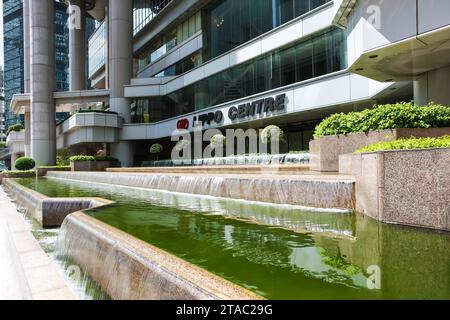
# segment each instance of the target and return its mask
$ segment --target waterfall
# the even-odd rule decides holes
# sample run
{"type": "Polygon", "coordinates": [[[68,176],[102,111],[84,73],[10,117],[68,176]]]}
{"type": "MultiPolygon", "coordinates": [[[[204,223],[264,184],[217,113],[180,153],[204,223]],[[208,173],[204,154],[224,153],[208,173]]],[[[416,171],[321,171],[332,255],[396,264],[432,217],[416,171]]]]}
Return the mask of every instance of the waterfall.
{"type": "Polygon", "coordinates": [[[146,161],[142,163],[142,167],[161,167],[184,166],[210,166],[233,165],[260,165],[283,164],[309,164],[310,154],[305,152],[305,153],[280,154],[270,155],[248,155],[236,156],[222,157],[187,160],[174,160],[146,161]]]}

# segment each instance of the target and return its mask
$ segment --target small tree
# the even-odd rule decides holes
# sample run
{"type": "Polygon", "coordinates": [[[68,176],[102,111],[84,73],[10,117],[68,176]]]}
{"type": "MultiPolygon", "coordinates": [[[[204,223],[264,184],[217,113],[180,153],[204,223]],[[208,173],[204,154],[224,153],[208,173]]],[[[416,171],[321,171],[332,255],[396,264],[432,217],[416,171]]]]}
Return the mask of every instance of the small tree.
{"type": "Polygon", "coordinates": [[[275,125],[269,125],[261,131],[260,137],[262,141],[264,144],[268,144],[273,140],[278,141],[280,142],[285,141],[285,134],[283,130],[277,126],[275,125]]]}
{"type": "Polygon", "coordinates": [[[36,165],[35,162],[32,158],[27,157],[24,157],[17,159],[15,163],[15,167],[17,170],[26,171],[34,169],[35,165],[36,165]]]}
{"type": "Polygon", "coordinates": [[[214,135],[211,139],[210,145],[211,149],[214,149],[215,154],[216,158],[218,156],[223,156],[223,151],[226,145],[226,138],[225,136],[221,134],[216,134],[218,135],[214,135]]]}
{"type": "Polygon", "coordinates": [[[285,135],[283,130],[277,126],[273,125],[270,125],[263,129],[260,134],[260,138],[263,143],[268,146],[270,146],[270,153],[274,154],[275,153],[279,153],[280,151],[279,147],[281,143],[281,142],[285,142],[285,135]],[[276,146],[272,143],[275,142],[278,146],[278,150],[274,150],[276,146]]]}
{"type": "Polygon", "coordinates": [[[161,154],[163,150],[163,146],[161,144],[155,143],[157,144],[153,144],[150,148],[150,152],[152,155],[156,155],[156,159],[158,160],[160,152],[161,154]]]}
{"type": "Polygon", "coordinates": [[[214,135],[211,139],[211,144],[210,142],[211,147],[215,149],[217,148],[224,147],[226,144],[226,138],[225,136],[221,134],[216,134],[218,135],[214,135]]]}

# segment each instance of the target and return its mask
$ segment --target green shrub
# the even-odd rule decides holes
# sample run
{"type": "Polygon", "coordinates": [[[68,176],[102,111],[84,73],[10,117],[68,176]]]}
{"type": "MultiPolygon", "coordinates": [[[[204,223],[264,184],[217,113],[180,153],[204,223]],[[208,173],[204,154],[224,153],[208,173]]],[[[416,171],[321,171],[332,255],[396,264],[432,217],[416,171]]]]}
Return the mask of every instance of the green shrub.
{"type": "Polygon", "coordinates": [[[0,141],[0,149],[3,149],[7,147],[6,142],[2,141],[0,141]]]}
{"type": "Polygon", "coordinates": [[[19,132],[24,130],[25,129],[23,125],[21,124],[17,124],[10,126],[7,131],[6,134],[7,135],[9,135],[9,133],[14,132],[19,132]]]}
{"type": "Polygon", "coordinates": [[[261,131],[260,137],[263,143],[267,144],[273,140],[271,139],[275,139],[279,141],[284,141],[284,137],[285,137],[284,131],[277,126],[275,125],[269,125],[261,131]]]}
{"type": "Polygon", "coordinates": [[[92,161],[96,161],[96,158],[93,156],[77,155],[78,156],[73,156],[69,158],[70,162],[83,162],[92,161]]]}
{"type": "Polygon", "coordinates": [[[17,159],[14,165],[17,170],[24,171],[32,170],[35,166],[36,165],[34,160],[31,158],[27,157],[23,157],[18,159],[17,159]]]}
{"type": "Polygon", "coordinates": [[[150,153],[153,154],[158,154],[162,152],[163,151],[163,147],[162,145],[157,143],[158,144],[153,144],[150,148],[150,153]]]}
{"type": "Polygon", "coordinates": [[[181,140],[177,142],[174,148],[177,152],[180,152],[187,148],[191,146],[191,142],[187,140],[181,140]]]}
{"type": "Polygon", "coordinates": [[[332,115],[321,122],[316,128],[314,136],[316,138],[324,136],[383,130],[401,128],[422,128],[445,127],[450,127],[450,107],[443,106],[430,103],[428,106],[418,106],[411,103],[402,102],[400,103],[376,106],[372,109],[368,109],[361,112],[354,112],[346,114],[342,113],[332,115]]]}
{"type": "Polygon", "coordinates": [[[69,166],[70,164],[70,152],[68,148],[63,148],[65,149],[61,149],[57,150],[57,154],[56,161],[57,166],[69,166]]]}
{"type": "Polygon", "coordinates": [[[222,148],[226,146],[226,138],[225,136],[221,134],[216,134],[218,135],[214,135],[211,139],[210,144],[213,149],[222,148]]]}
{"type": "Polygon", "coordinates": [[[92,156],[80,155],[76,155],[78,156],[73,156],[69,158],[70,162],[78,162],[97,161],[104,161],[115,162],[119,161],[117,159],[110,156],[92,156]]]}
{"type": "Polygon", "coordinates": [[[23,171],[17,170],[13,170],[11,171],[3,171],[2,174],[6,177],[8,177],[10,175],[16,175],[27,176],[32,176],[36,174],[36,171],[34,170],[29,170],[23,171]]]}
{"type": "Polygon", "coordinates": [[[95,161],[107,161],[112,162],[119,161],[115,158],[110,156],[96,156],[94,157],[95,161]]]}
{"type": "Polygon", "coordinates": [[[391,150],[401,150],[418,149],[441,148],[450,148],[450,136],[445,136],[440,138],[415,138],[403,139],[388,141],[379,142],[375,144],[368,146],[356,151],[355,153],[367,153],[380,151],[391,150]]]}

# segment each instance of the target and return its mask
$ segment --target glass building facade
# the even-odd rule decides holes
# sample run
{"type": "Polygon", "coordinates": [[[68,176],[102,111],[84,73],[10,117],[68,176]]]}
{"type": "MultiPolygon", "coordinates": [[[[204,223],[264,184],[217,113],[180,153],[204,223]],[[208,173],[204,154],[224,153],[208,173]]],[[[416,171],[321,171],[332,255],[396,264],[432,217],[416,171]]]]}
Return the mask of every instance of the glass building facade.
{"type": "Polygon", "coordinates": [[[3,0],[3,16],[4,38],[4,75],[5,109],[5,126],[8,127],[17,123],[20,122],[20,118],[12,112],[10,112],[9,107],[12,97],[15,94],[24,92],[24,58],[23,35],[23,5],[22,0],[3,0]]]}
{"type": "MultiPolygon", "coordinates": [[[[306,13],[319,7],[331,0],[221,0],[211,2],[199,11],[153,42],[145,52],[139,56],[139,69],[141,70],[155,61],[176,46],[202,30],[204,36],[204,49],[200,52],[195,54],[197,61],[205,62],[233,49],[240,45],[306,13]]],[[[156,76],[171,76],[178,75],[187,71],[186,64],[179,64],[171,66],[161,72],[156,76]]],[[[199,64],[193,63],[192,68],[199,64]]]]}
{"type": "Polygon", "coordinates": [[[257,58],[236,66],[162,97],[157,97],[136,100],[133,110],[133,121],[137,123],[156,122],[224,103],[285,86],[297,83],[306,80],[342,70],[346,68],[346,45],[344,31],[337,29],[331,29],[325,32],[320,33],[296,43],[276,50],[257,58]]]}
{"type": "MultiPolygon", "coordinates": [[[[4,39],[4,60],[5,68],[4,72],[5,80],[5,120],[6,128],[16,123],[23,122],[23,116],[20,117],[9,110],[10,103],[14,94],[24,93],[24,66],[23,11],[23,0],[3,0],[3,7],[4,39]]],[[[68,14],[66,5],[60,2],[55,1],[55,57],[56,61],[55,80],[55,87],[57,91],[65,91],[69,90],[69,36],[67,25],[68,14]]],[[[88,35],[93,32],[95,22],[89,17],[86,22],[88,35]]],[[[68,115],[57,113],[57,119],[66,117],[68,115]]]]}
{"type": "Polygon", "coordinates": [[[173,0],[133,0],[133,31],[135,35],[140,31],[158,14],[159,14],[162,9],[173,0]]]}
{"type": "Polygon", "coordinates": [[[105,65],[106,61],[106,54],[107,32],[104,21],[97,28],[88,40],[89,56],[87,61],[89,66],[88,76],[91,77],[97,72],[105,65]]]}

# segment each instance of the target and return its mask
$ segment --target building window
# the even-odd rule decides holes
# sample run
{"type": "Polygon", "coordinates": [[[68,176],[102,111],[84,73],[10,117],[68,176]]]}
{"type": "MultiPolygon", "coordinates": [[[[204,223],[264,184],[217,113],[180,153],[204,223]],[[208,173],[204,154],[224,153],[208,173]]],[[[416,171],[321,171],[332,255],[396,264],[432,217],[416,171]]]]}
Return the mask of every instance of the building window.
{"type": "Polygon", "coordinates": [[[346,44],[343,30],[333,29],[313,36],[296,43],[274,51],[245,63],[236,66],[164,96],[146,99],[138,99],[135,104],[136,106],[132,111],[134,122],[156,122],[242,98],[330,73],[346,69],[346,44]]]}

